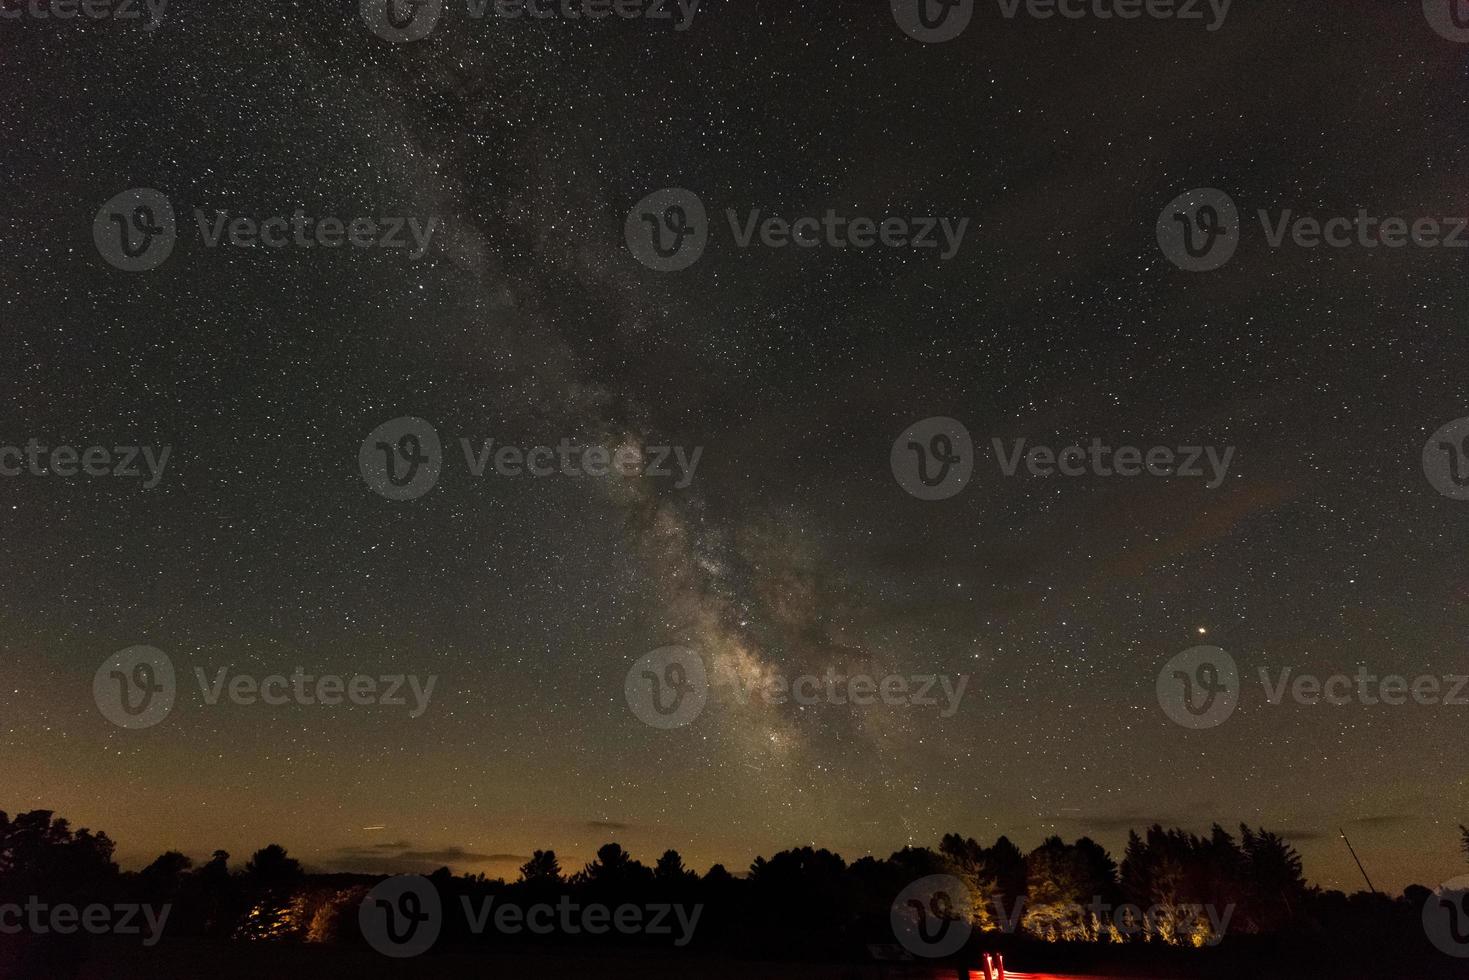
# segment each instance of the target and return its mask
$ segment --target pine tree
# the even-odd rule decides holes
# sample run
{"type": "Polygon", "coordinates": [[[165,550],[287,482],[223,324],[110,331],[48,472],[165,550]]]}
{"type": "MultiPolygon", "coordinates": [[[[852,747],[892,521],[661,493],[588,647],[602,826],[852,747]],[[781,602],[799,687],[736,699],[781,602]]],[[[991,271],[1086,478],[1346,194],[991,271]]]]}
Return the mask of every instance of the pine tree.
{"type": "Polygon", "coordinates": [[[530,860],[520,867],[520,881],[524,883],[545,884],[556,884],[561,882],[561,869],[554,850],[535,850],[530,860]]]}

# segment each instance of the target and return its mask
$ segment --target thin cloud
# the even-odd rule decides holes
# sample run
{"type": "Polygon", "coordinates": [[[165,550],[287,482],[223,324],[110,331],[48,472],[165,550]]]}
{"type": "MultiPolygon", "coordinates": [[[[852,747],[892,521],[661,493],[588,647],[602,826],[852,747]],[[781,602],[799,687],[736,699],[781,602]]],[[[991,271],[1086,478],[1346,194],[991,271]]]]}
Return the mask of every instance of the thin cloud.
{"type": "Polygon", "coordinates": [[[459,846],[452,846],[430,849],[415,849],[405,842],[395,842],[362,847],[341,848],[326,860],[327,865],[341,870],[380,873],[420,873],[446,866],[452,870],[494,864],[518,864],[529,860],[529,856],[510,853],[481,853],[459,846]]]}

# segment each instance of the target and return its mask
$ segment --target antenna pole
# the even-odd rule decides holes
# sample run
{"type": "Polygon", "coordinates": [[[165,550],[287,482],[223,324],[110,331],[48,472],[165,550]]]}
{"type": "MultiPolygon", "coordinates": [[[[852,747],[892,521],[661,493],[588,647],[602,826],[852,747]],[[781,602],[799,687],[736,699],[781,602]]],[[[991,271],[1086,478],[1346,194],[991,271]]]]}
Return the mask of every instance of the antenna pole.
{"type": "Polygon", "coordinates": [[[1349,840],[1345,834],[1344,830],[1339,828],[1340,837],[1341,836],[1364,878],[1370,891],[1376,896],[1378,893],[1366,872],[1349,840]]]}

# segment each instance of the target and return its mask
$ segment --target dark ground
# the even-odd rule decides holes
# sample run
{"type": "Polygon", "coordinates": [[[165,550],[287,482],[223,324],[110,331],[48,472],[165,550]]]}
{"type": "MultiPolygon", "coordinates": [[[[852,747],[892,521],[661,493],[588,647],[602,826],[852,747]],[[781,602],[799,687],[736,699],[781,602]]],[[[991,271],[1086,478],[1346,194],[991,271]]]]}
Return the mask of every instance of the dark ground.
{"type": "MultiPolygon", "coordinates": [[[[261,978],[330,978],[427,980],[444,976],[584,978],[588,980],[728,980],[752,978],[775,980],[934,980],[964,976],[957,965],[910,963],[813,964],[707,958],[695,955],[590,949],[586,953],[465,950],[439,952],[396,962],[367,949],[334,945],[215,943],[174,939],[147,950],[132,942],[93,940],[84,949],[74,943],[48,957],[21,957],[16,941],[0,936],[0,977],[4,980],[198,980],[257,980],[261,978]]],[[[1197,951],[1132,947],[1124,950],[1030,946],[1007,953],[1010,980],[1084,980],[1088,977],[1145,980],[1297,980],[1308,977],[1372,980],[1462,980],[1469,977],[1469,963],[1440,956],[1419,958],[1416,951],[1380,949],[1377,954],[1348,960],[1309,952],[1243,948],[1197,951]]]]}

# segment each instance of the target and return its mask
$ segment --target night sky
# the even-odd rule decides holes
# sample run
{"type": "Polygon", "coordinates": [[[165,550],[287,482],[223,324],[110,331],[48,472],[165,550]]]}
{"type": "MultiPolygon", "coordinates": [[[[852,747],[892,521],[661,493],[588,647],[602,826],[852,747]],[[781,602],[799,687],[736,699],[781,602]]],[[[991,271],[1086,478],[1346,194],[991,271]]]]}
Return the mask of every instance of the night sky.
{"type": "Polygon", "coordinates": [[[426,39],[396,45],[371,33],[355,5],[176,2],[159,25],[32,19],[0,22],[8,84],[0,96],[1,445],[172,446],[162,479],[0,476],[0,810],[47,809],[116,838],[125,868],[173,847],[197,858],[280,843],[317,870],[478,871],[510,877],[532,849],[554,847],[569,870],[614,838],[645,862],[672,846],[697,870],[811,842],[853,859],[958,833],[1033,848],[1047,835],[1093,836],[1120,858],[1128,827],[1262,824],[1291,838],[1316,885],[1363,887],[1336,828],[1345,828],[1378,888],[1437,883],[1462,868],[1456,825],[1469,817],[1465,706],[1268,705],[1258,669],[1441,676],[1469,673],[1469,503],[1436,493],[1420,463],[1426,439],[1469,411],[1469,251],[1269,246],[1255,212],[1463,217],[1469,50],[1434,33],[1417,2],[1237,2],[1217,32],[1199,22],[1008,19],[984,1],[962,37],[930,45],[904,35],[885,2],[704,1],[689,30],[640,20],[472,22],[459,2],[426,39]],[[970,676],[957,713],[918,707],[744,703],[717,695],[691,725],[659,731],[630,712],[623,682],[639,657],[674,643],[744,677],[840,673],[970,676]],[[439,226],[423,259],[386,249],[202,247],[193,209],[242,215],[430,216],[439,226]],[[990,440],[1235,447],[1226,480],[1003,476],[990,440]],[[736,247],[725,210],[792,217],[825,213],[969,218],[960,250],[736,247]],[[694,480],[470,476],[458,442],[702,447],[694,480]],[[204,704],[192,672],[287,673],[437,675],[426,714],[391,707],[204,704]],[[1228,650],[1246,679],[1238,710],[1218,728],[1190,732],[1168,720],[1154,691],[1163,664],[1199,642],[1228,650]],[[179,702],[161,725],[125,731],[98,712],[91,681],[107,657],[138,643],[164,650],[180,671],[179,702]],[[91,232],[99,207],[128,188],[158,189],[179,213],[179,246],[154,272],[127,273],[102,261],[91,232]],[[1240,208],[1242,242],[1222,269],[1193,274],[1168,261],[1154,233],[1163,206],[1193,188],[1223,188],[1240,208]],[[708,209],[708,251],[677,273],[641,266],[623,240],[629,209],[663,187],[692,190],[708,209]],[[903,491],[889,464],[895,438],[930,417],[962,421],[980,454],[961,494],[930,502],[903,491]],[[358,452],[373,429],[402,416],[428,420],[444,444],[438,484],[416,500],[389,501],[363,481],[358,452]]]}

